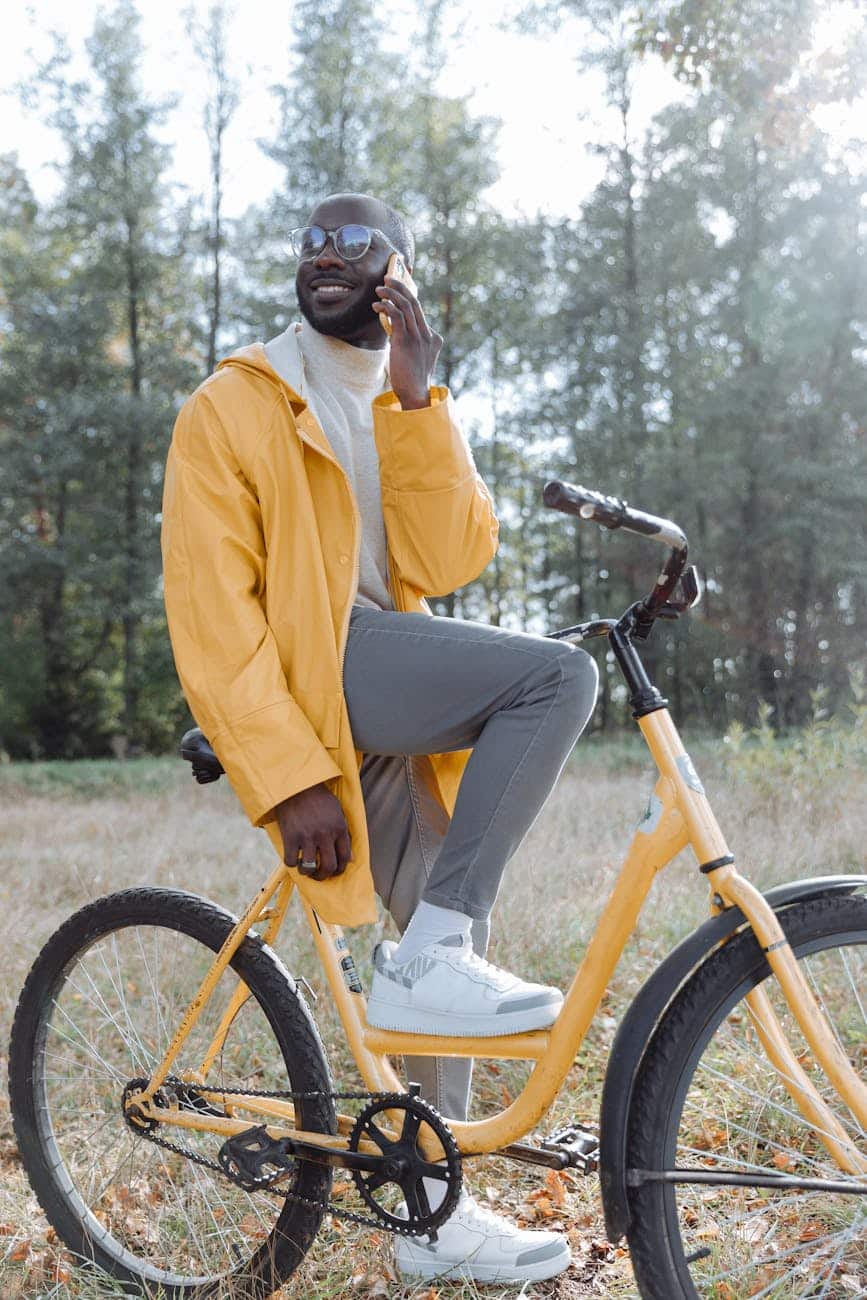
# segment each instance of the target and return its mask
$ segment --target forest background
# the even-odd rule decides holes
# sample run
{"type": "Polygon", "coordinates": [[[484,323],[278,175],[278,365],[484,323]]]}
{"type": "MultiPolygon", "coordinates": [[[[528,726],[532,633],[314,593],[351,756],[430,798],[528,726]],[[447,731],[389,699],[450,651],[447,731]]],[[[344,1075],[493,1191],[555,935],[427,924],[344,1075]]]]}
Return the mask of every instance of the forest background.
{"type": "MultiPolygon", "coordinates": [[[[27,158],[0,156],[0,753],[15,759],[160,753],[172,748],[189,717],[174,672],[162,605],[158,543],[163,465],[177,407],[224,354],[297,318],[287,235],[321,196],[346,189],[374,191],[409,214],[420,247],[416,271],[426,312],[445,338],[437,381],[449,385],[502,522],[500,553],[476,582],[431,604],[435,612],[539,632],[617,612],[647,589],[660,557],[644,542],[584,525],[541,504],[550,477],[584,482],[685,527],[706,586],[703,603],[688,619],[658,627],[646,656],[679,721],[719,732],[760,718],[784,732],[823,714],[844,718],[860,688],[867,629],[867,285],[865,285],[865,141],[839,128],[867,93],[867,23],[861,5],[833,6],[848,17],[832,47],[816,41],[819,8],[811,0],[539,0],[502,20],[515,31],[567,35],[610,124],[587,147],[585,99],[551,100],[550,117],[595,155],[599,179],[568,218],[538,210],[531,191],[521,215],[496,204],[498,122],[446,90],[442,78],[461,24],[458,0],[410,3],[396,25],[375,0],[296,0],[274,128],[260,144],[280,182],[230,219],[225,210],[225,150],[248,90],[221,4],[185,14],[186,38],[206,75],[197,128],[210,166],[208,186],[183,185],[170,173],[172,105],[151,92],[143,76],[142,24],[130,0],[99,10],[80,75],[60,40],[38,70],[21,68],[20,111],[7,96],[2,111],[38,114],[62,140],[56,189],[37,200],[27,158]],[[648,65],[666,65],[681,93],[648,121],[635,86],[648,65]]],[[[595,728],[623,726],[629,717],[613,663],[603,657],[595,728]]]]}

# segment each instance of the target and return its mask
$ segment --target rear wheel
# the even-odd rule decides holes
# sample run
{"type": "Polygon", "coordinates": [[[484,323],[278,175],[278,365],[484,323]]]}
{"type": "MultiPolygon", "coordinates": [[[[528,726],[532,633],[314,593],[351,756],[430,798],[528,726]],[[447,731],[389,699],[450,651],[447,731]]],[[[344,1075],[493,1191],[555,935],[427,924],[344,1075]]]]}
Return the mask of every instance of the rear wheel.
{"type": "MultiPolygon", "coordinates": [[[[149,1078],[181,1022],[182,1014],[235,922],[227,912],[188,893],[140,888],[105,897],[77,912],[47,942],[27,979],[16,1012],[10,1049],[10,1098],[17,1141],[30,1182],[50,1222],[73,1254],[160,1300],[232,1296],[234,1300],[264,1300],[295,1269],[314,1240],[330,1190],[329,1169],[299,1161],[277,1195],[263,1191],[248,1193],[209,1167],[158,1146],[134,1130],[123,1114],[123,1091],[133,1080],[149,1078]],[[317,1204],[284,1198],[287,1191],[317,1204]]],[[[321,1043],[309,1012],[282,966],[258,938],[248,935],[213,994],[171,1070],[176,1076],[198,1068],[239,977],[252,993],[234,1019],[207,1082],[216,1087],[329,1093],[330,1078],[321,1043]]],[[[214,1164],[224,1136],[167,1126],[156,1133],[214,1164]]],[[[324,1095],[297,1102],[297,1125],[311,1131],[335,1132],[333,1103],[324,1095]]]]}
{"type": "MultiPolygon", "coordinates": [[[[814,1063],[752,931],[745,930],[715,952],[689,980],[666,1013],[646,1052],[630,1112],[627,1160],[633,1184],[643,1171],[698,1170],[867,1183],[867,1175],[844,1174],[802,1115],[764,1051],[745,995],[761,984],[803,1068],[843,1128],[867,1170],[865,1133],[814,1063]]],[[[819,1190],[718,1186],[645,1181],[631,1191],[632,1225],[627,1235],[641,1295],[660,1300],[739,1300],[743,1297],[848,1299],[867,1295],[867,1196],[819,1190]]],[[[791,906],[779,918],[817,1000],[862,1080],[867,1074],[867,898],[833,895],[791,906]]]]}

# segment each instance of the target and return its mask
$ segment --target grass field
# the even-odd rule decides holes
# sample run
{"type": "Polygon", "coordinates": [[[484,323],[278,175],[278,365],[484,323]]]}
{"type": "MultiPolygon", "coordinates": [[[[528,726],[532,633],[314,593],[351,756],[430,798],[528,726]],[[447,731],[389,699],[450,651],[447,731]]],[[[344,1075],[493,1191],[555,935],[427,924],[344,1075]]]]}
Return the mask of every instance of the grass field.
{"type": "MultiPolygon", "coordinates": [[[[130,762],[0,766],[0,943],[7,962],[0,1000],[0,1046],[3,1056],[18,990],[42,943],[65,916],[88,900],[121,887],[150,883],[186,888],[238,909],[274,862],[268,840],[248,825],[225,781],[213,787],[197,788],[181,761],[167,759],[130,762]]],[[[580,957],[653,781],[651,764],[637,744],[593,739],[579,745],[545,809],[510,868],[495,916],[491,960],[528,977],[566,984],[580,957]]],[[[862,772],[831,763],[815,787],[805,772],[727,768],[720,746],[702,740],[690,749],[741,866],[761,886],[806,875],[863,870],[867,823],[862,772]]],[[[574,1266],[555,1281],[524,1289],[523,1296],[624,1298],[635,1294],[627,1253],[606,1243],[596,1180],[545,1174],[491,1159],[473,1165],[469,1183],[478,1196],[524,1223],[556,1227],[569,1235],[574,1266]]],[[[686,854],[659,881],[546,1129],[574,1116],[595,1123],[608,1048],[624,1007],[669,948],[707,914],[706,889],[686,854]]],[[[45,1222],[21,1172],[4,1093],[0,1103],[0,1289],[3,1299],[107,1300],[120,1294],[107,1283],[75,1271],[45,1222]]],[[[393,1271],[387,1234],[364,1232],[326,1218],[316,1244],[282,1297],[410,1297],[445,1300],[458,1297],[515,1295],[517,1290],[442,1284],[403,1289],[393,1271]]],[[[474,1112],[480,1114],[512,1096],[522,1067],[478,1068],[474,1112]]],[[[294,910],[277,946],[288,967],[320,988],[303,924],[294,910]]],[[[341,1052],[326,997],[314,1007],[338,1087],[360,1085],[341,1052]]],[[[377,939],[391,932],[390,921],[348,933],[363,979],[369,979],[369,954],[377,939]]]]}

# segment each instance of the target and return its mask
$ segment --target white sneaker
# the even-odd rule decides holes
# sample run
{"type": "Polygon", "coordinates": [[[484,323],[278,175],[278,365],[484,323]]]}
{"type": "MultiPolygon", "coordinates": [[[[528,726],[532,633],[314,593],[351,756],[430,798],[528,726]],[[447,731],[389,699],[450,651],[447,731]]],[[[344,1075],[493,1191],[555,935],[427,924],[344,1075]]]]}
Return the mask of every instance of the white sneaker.
{"type": "Polygon", "coordinates": [[[375,950],[371,995],[367,1005],[367,1022],[374,1027],[412,1033],[463,1036],[503,1035],[545,1028],[555,1021],[563,1002],[563,994],[556,988],[523,981],[474,954],[470,935],[456,934],[429,945],[403,965],[392,960],[397,944],[384,940],[375,950]]]}
{"type": "MultiPolygon", "coordinates": [[[[436,1278],[465,1278],[480,1282],[514,1282],[540,1281],[556,1276],[569,1266],[571,1258],[568,1242],[563,1235],[551,1231],[525,1230],[479,1205],[471,1195],[462,1192],[457,1208],[449,1219],[439,1228],[437,1242],[429,1243],[426,1238],[394,1237],[395,1266],[403,1277],[429,1280],[436,1278]]],[[[405,1205],[396,1211],[405,1216],[405,1205]]]]}

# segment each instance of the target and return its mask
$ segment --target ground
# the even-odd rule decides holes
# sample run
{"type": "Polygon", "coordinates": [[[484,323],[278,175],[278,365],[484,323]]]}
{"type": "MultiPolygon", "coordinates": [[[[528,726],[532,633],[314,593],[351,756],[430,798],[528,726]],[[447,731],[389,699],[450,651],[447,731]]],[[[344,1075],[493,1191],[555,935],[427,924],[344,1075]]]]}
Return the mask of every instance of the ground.
{"type": "MultiPolygon", "coordinates": [[[[274,858],[265,836],[248,825],[226,783],[198,788],[180,759],[118,764],[10,765],[0,769],[0,943],[7,962],[0,998],[0,1041],[3,1058],[15,1001],[26,972],[44,940],[66,915],[91,898],[126,886],[149,883],[185,887],[238,910],[264,877],[274,858]]],[[[566,986],[576,967],[654,781],[651,761],[639,744],[593,738],[579,744],[542,814],[511,864],[495,913],[491,959],[517,973],[566,986]]],[[[831,769],[818,782],[765,771],[726,762],[722,743],[701,739],[689,746],[740,865],[760,886],[809,875],[864,869],[867,803],[858,793],[860,774],[831,769]]],[[[597,1295],[619,1300],[636,1294],[626,1249],[606,1242],[597,1182],[490,1159],[474,1164],[468,1182],[477,1195],[520,1221],[567,1232],[574,1253],[573,1267],[558,1280],[524,1289],[521,1296],[576,1300],[597,1295]]],[[[625,1006],[663,955],[707,914],[706,884],[686,852],[659,879],[545,1130],[573,1117],[595,1122],[608,1049],[625,1006]]],[[[0,1292],[5,1300],[105,1300],[121,1295],[106,1282],[76,1273],[43,1217],[20,1169],[4,1094],[0,1103],[0,1292]]],[[[516,1289],[445,1285],[402,1288],[393,1270],[388,1233],[370,1233],[328,1218],[301,1270],[281,1294],[283,1300],[346,1296],[434,1300],[515,1295],[516,1289]]],[[[475,1114],[509,1101],[523,1067],[488,1064],[477,1068],[475,1114]]],[[[299,908],[294,910],[277,947],[290,969],[321,990],[299,908]]],[[[357,1087],[324,995],[314,1007],[338,1086],[357,1087]]],[[[369,978],[369,952],[392,923],[347,932],[364,980],[369,978]]]]}

